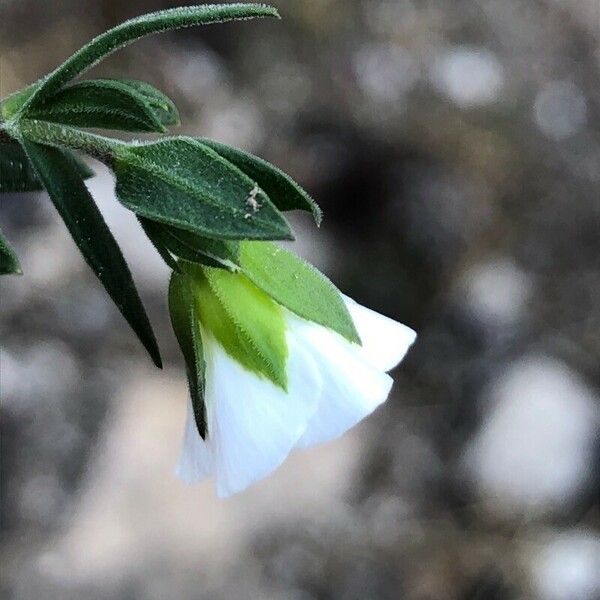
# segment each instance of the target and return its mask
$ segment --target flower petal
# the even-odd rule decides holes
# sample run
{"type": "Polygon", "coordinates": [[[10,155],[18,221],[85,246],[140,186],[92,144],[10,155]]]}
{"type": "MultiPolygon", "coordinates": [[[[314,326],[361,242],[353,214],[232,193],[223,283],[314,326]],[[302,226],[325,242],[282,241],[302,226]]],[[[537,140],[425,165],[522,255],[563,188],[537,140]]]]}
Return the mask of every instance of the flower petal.
{"type": "Polygon", "coordinates": [[[390,376],[375,367],[364,358],[357,345],[350,343],[339,335],[319,325],[304,321],[290,314],[289,319],[290,330],[303,347],[310,351],[320,369],[323,385],[318,407],[296,447],[303,448],[332,440],[338,437],[368,415],[387,398],[393,382],[390,376]]]}
{"type": "Polygon", "coordinates": [[[361,350],[364,355],[375,367],[384,371],[388,371],[392,369],[401,361],[416,338],[416,332],[410,328],[390,318],[359,304],[348,296],[343,296],[344,300],[353,320],[362,342],[361,350]]]}
{"type": "Polygon", "coordinates": [[[202,439],[198,432],[193,411],[192,403],[190,398],[188,405],[183,445],[178,463],[176,469],[176,475],[186,483],[190,484],[195,483],[212,475],[214,470],[212,452],[210,447],[206,441],[202,439]]]}
{"type": "Polygon", "coordinates": [[[209,444],[213,450],[217,492],[220,497],[228,496],[243,489],[272,472],[283,462],[305,430],[310,419],[316,410],[322,386],[321,376],[315,362],[292,337],[288,336],[289,357],[287,366],[288,384],[287,392],[270,381],[247,370],[227,354],[216,341],[206,342],[208,353],[206,380],[207,384],[206,397],[209,410],[209,444]]]}

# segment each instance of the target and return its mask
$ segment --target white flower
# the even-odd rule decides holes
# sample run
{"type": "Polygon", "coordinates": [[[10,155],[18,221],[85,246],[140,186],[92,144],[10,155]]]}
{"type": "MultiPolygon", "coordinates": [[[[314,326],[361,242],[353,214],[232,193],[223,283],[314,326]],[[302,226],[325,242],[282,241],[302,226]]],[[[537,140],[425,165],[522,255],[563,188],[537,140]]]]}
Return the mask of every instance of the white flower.
{"type": "Polygon", "coordinates": [[[344,297],[345,302],[363,345],[350,342],[339,334],[325,327],[303,319],[283,307],[287,348],[287,390],[243,366],[229,353],[204,324],[200,323],[205,363],[205,397],[208,434],[205,441],[199,436],[190,402],[182,452],[176,473],[185,481],[191,483],[210,477],[214,478],[218,495],[225,497],[240,491],[274,471],[295,448],[305,448],[335,439],[368,415],[388,397],[393,379],[386,373],[401,361],[416,337],[415,331],[344,297]]]}

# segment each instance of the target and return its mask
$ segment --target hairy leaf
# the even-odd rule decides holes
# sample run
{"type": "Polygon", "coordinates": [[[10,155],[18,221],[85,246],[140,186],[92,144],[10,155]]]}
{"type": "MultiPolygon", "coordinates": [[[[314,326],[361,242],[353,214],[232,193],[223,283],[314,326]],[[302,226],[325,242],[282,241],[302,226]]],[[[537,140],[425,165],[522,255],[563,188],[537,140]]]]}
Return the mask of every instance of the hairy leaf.
{"type": "Polygon", "coordinates": [[[288,175],[280,169],[266,161],[254,155],[209,139],[202,138],[199,141],[208,146],[237,167],[257,183],[266,193],[277,208],[283,211],[293,210],[297,209],[307,211],[312,213],[317,224],[321,224],[322,212],[318,205],[304,189],[300,186],[288,175]]]}
{"type": "Polygon", "coordinates": [[[139,215],[208,237],[222,239],[291,239],[292,235],[288,224],[263,191],[256,187],[253,181],[213,151],[193,139],[181,137],[138,145],[124,145],[116,148],[113,167],[117,180],[116,193],[123,204],[139,215]]]}
{"type": "Polygon", "coordinates": [[[350,341],[360,344],[360,340],[352,319],[339,291],[321,272],[294,254],[268,242],[242,242],[240,249],[240,266],[248,278],[280,304],[304,319],[317,323],[337,332],[350,341]]]}
{"type": "Polygon", "coordinates": [[[161,367],[161,360],[157,344],[148,318],[133,281],[130,271],[116,242],[78,172],[75,164],[71,158],[60,150],[42,145],[28,140],[23,140],[24,147],[38,175],[86,261],[94,272],[148,352],[157,366],[161,367]]]}
{"type": "Polygon", "coordinates": [[[17,255],[2,234],[0,229],[0,275],[13,274],[22,274],[21,267],[17,255]]]}
{"type": "Polygon", "coordinates": [[[25,111],[38,105],[50,97],[70,81],[92,67],[108,55],[144,36],[174,29],[204,24],[223,22],[236,19],[246,19],[260,17],[278,17],[277,9],[265,5],[236,3],[219,5],[202,5],[169,9],[147,14],[127,21],[95,38],[68,59],[39,83],[30,97],[22,106],[20,110],[25,111]]]}
{"type": "Polygon", "coordinates": [[[139,90],[139,84],[115,80],[97,79],[84,81],[67,86],[51,97],[48,101],[33,108],[28,111],[28,118],[32,118],[79,127],[91,127],[129,131],[162,132],[166,131],[165,119],[171,123],[177,113],[172,102],[146,83],[143,92],[139,90]]]}
{"type": "Polygon", "coordinates": [[[286,364],[288,352],[283,311],[279,305],[241,273],[232,273],[222,269],[217,269],[186,263],[183,267],[194,283],[195,308],[202,324],[217,340],[229,355],[250,371],[271,381],[285,390],[287,386],[286,364]]]}
{"type": "Polygon", "coordinates": [[[138,216],[138,220],[148,238],[167,266],[177,273],[181,272],[176,258],[169,250],[163,242],[162,236],[159,228],[159,224],[153,221],[138,216]]]}
{"type": "Polygon", "coordinates": [[[196,425],[200,436],[205,440],[207,435],[207,418],[204,398],[205,382],[205,366],[199,320],[196,315],[192,281],[188,276],[180,274],[173,274],[170,281],[169,290],[169,311],[173,328],[185,361],[188,382],[194,413],[196,425]]]}
{"type": "Polygon", "coordinates": [[[175,104],[168,96],[150,84],[142,81],[131,79],[120,79],[121,83],[126,84],[135,90],[145,98],[157,117],[165,128],[180,125],[180,120],[179,113],[175,104]]]}
{"type": "Polygon", "coordinates": [[[22,89],[17,91],[6,97],[0,102],[0,119],[7,121],[20,111],[26,102],[28,102],[34,92],[39,85],[39,81],[22,89]]]}
{"type": "Polygon", "coordinates": [[[239,242],[219,240],[203,237],[193,233],[140,217],[139,219],[146,233],[157,248],[159,247],[168,254],[187,261],[230,270],[236,270],[239,259],[239,242]]]}
{"type": "MultiPolygon", "coordinates": [[[[16,142],[0,142],[0,192],[24,192],[39,191],[44,189],[37,176],[29,160],[22,147],[16,142]]],[[[94,175],[93,171],[80,159],[74,155],[71,155],[71,160],[75,163],[75,167],[82,178],[88,178],[94,175]]]]}

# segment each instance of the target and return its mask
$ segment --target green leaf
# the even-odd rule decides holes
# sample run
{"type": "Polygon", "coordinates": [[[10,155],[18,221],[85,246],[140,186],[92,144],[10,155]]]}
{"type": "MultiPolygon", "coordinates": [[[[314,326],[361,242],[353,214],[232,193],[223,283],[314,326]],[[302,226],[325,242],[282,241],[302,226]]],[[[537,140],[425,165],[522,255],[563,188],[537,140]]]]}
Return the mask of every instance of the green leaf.
{"type": "Polygon", "coordinates": [[[173,274],[170,281],[169,290],[169,311],[173,328],[185,361],[188,382],[196,424],[200,436],[205,440],[207,433],[207,424],[206,409],[204,400],[205,380],[205,366],[199,321],[196,315],[192,280],[185,275],[173,274]]]}
{"type": "Polygon", "coordinates": [[[163,242],[161,233],[156,222],[146,219],[142,217],[138,217],[138,220],[148,238],[167,266],[177,273],[181,272],[175,256],[170,252],[163,242]]]}
{"type": "Polygon", "coordinates": [[[174,107],[172,102],[164,96],[159,100],[159,92],[147,84],[144,93],[138,91],[137,85],[117,80],[98,79],[84,81],[70,85],[60,90],[47,101],[28,111],[28,118],[32,118],[79,127],[92,127],[137,132],[166,132],[166,127],[162,119],[172,120],[174,116],[172,111],[174,107]],[[150,96],[147,88],[154,90],[154,94],[150,96]]]}
{"type": "Polygon", "coordinates": [[[293,210],[297,209],[307,211],[312,213],[317,224],[320,225],[322,217],[322,211],[318,205],[304,189],[282,170],[266,161],[254,155],[209,139],[201,138],[199,141],[213,149],[221,156],[233,164],[255,181],[266,193],[277,208],[283,211],[293,210]]]}
{"type": "Polygon", "coordinates": [[[22,275],[22,270],[17,255],[2,234],[0,229],[0,275],[13,274],[17,274],[22,275]]]}
{"type": "MultiPolygon", "coordinates": [[[[24,192],[39,191],[44,189],[22,147],[16,142],[0,142],[0,192],[24,192]]],[[[74,155],[71,155],[71,159],[76,163],[76,168],[80,176],[84,178],[88,178],[94,175],[93,171],[80,159],[74,155]]]]}
{"type": "MultiPolygon", "coordinates": [[[[139,219],[146,233],[157,248],[159,247],[170,256],[174,256],[187,261],[230,270],[236,270],[239,259],[239,242],[211,239],[180,229],[172,227],[141,217],[139,219]]],[[[171,265],[166,261],[175,270],[179,270],[171,265]]]]}
{"type": "Polygon", "coordinates": [[[251,372],[268,379],[285,390],[288,384],[286,369],[288,351],[285,330],[285,322],[282,308],[241,273],[232,273],[222,269],[216,269],[185,263],[183,267],[194,283],[195,308],[203,327],[213,335],[229,355],[251,372]]]}
{"type": "Polygon", "coordinates": [[[230,20],[263,17],[278,17],[277,9],[265,5],[235,3],[237,4],[210,5],[211,4],[169,9],[147,14],[127,21],[97,37],[74,54],[55,70],[40,82],[28,100],[22,105],[20,110],[24,111],[37,106],[54,94],[67,83],[92,67],[110,54],[144,36],[174,29],[204,24],[224,22],[230,20]]]}
{"type": "Polygon", "coordinates": [[[121,79],[120,82],[129,86],[134,89],[143,96],[165,128],[180,125],[180,119],[178,109],[172,100],[162,92],[150,84],[142,81],[131,79],[121,79]]]}
{"type": "Polygon", "coordinates": [[[24,148],[59,213],[88,264],[94,272],[148,352],[157,366],[161,367],[161,359],[153,331],[127,265],[117,244],[77,170],[76,163],[68,155],[57,149],[41,145],[28,140],[23,140],[24,148]]]}
{"type": "Polygon", "coordinates": [[[34,92],[39,85],[39,81],[11,94],[0,101],[0,120],[7,121],[20,111],[26,102],[28,102],[34,92]]]}
{"type": "Polygon", "coordinates": [[[37,177],[33,168],[21,146],[17,143],[10,142],[0,143],[0,192],[20,192],[37,191],[43,189],[37,177]]]}
{"type": "Polygon", "coordinates": [[[262,191],[256,187],[253,181],[213,151],[193,139],[183,137],[167,139],[145,144],[118,146],[115,150],[113,167],[117,180],[116,193],[123,204],[139,215],[208,237],[222,239],[289,239],[293,237],[286,221],[262,191]]]}
{"type": "Polygon", "coordinates": [[[317,323],[335,331],[350,341],[360,344],[360,338],[339,290],[318,270],[294,254],[283,249],[274,244],[265,242],[242,242],[240,249],[240,266],[248,278],[280,304],[304,319],[317,323]]]}

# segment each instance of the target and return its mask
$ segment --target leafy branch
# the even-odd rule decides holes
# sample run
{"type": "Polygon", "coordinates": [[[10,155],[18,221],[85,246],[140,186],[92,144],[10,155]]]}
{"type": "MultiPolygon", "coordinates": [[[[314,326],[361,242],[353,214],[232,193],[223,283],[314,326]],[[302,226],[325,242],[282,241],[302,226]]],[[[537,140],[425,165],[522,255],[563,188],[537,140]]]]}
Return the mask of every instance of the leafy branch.
{"type": "MultiPolygon", "coordinates": [[[[137,216],[143,229],[166,263],[178,273],[182,264],[198,264],[246,272],[251,279],[270,279],[262,261],[270,257],[251,260],[248,252],[241,252],[241,242],[293,239],[292,230],[281,212],[298,209],[311,212],[318,224],[322,216],[319,207],[299,185],[278,168],[253,155],[211,140],[177,136],[143,143],[129,142],[84,131],[88,128],[163,134],[179,123],[179,114],[173,100],[146,82],[128,79],[104,79],[74,80],[109,55],[144,36],[178,28],[236,20],[279,16],[275,8],[260,4],[227,4],[184,7],[160,11],[130,20],[96,37],[44,78],[0,101],[0,192],[25,192],[45,189],[82,254],[157,366],[162,364],[155,336],[125,259],[83,181],[94,174],[79,157],[80,152],[105,163],[115,174],[117,199],[137,216]]],[[[0,231],[0,274],[21,274],[21,267],[16,255],[0,231]]],[[[318,277],[301,268],[295,276],[318,277]]],[[[339,331],[351,338],[353,331],[339,331]]]]}

